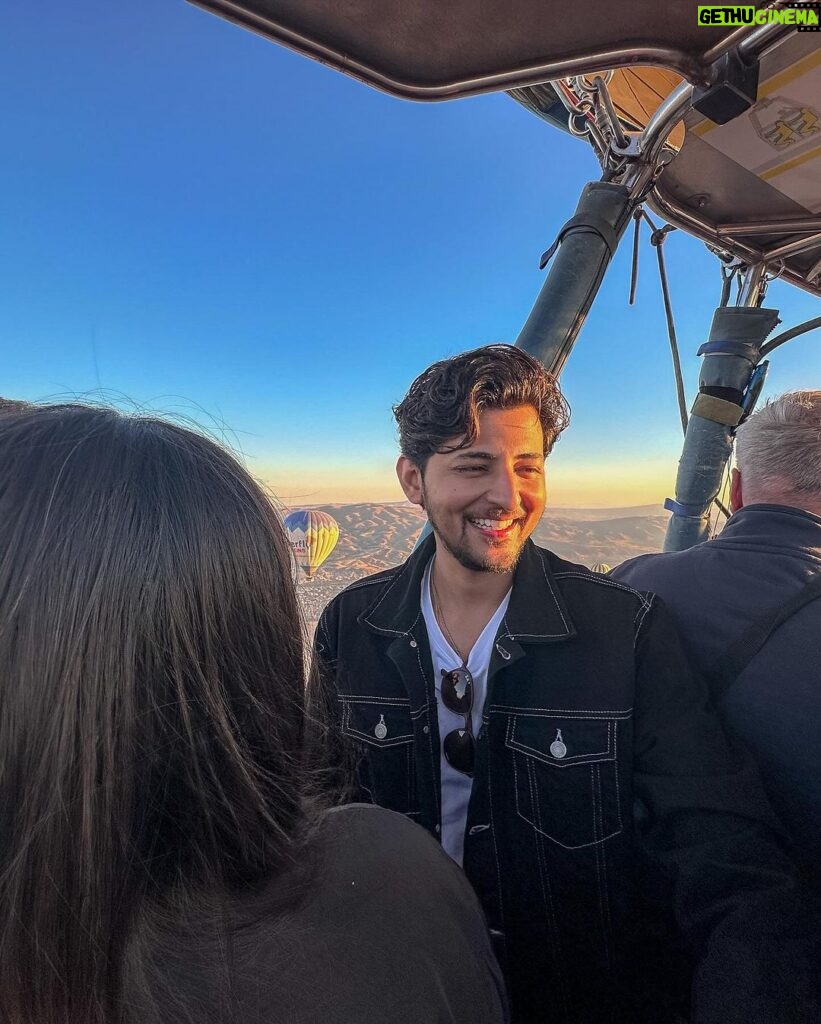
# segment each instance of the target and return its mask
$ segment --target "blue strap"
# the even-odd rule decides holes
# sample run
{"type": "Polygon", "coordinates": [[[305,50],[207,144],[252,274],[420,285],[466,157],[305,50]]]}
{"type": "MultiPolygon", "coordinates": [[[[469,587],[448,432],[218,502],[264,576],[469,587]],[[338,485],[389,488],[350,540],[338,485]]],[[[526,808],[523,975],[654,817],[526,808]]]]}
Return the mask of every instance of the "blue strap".
{"type": "Polygon", "coordinates": [[[672,498],[667,498],[664,503],[664,508],[676,515],[688,518],[702,519],[709,506],[710,502],[690,503],[679,502],[672,498]]]}
{"type": "Polygon", "coordinates": [[[760,350],[758,346],[749,342],[725,340],[706,341],[699,349],[696,355],[731,355],[745,358],[755,366],[760,356],[760,350]]]}

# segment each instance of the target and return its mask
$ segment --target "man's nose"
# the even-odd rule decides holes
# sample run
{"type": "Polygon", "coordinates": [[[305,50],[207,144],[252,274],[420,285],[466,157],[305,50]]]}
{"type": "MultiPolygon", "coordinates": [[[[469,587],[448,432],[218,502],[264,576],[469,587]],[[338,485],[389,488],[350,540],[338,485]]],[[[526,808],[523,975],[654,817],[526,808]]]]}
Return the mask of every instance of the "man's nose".
{"type": "Polygon", "coordinates": [[[518,480],[515,473],[510,469],[498,467],[491,480],[486,496],[489,504],[497,507],[501,510],[514,512],[518,510],[520,505],[518,480]]]}

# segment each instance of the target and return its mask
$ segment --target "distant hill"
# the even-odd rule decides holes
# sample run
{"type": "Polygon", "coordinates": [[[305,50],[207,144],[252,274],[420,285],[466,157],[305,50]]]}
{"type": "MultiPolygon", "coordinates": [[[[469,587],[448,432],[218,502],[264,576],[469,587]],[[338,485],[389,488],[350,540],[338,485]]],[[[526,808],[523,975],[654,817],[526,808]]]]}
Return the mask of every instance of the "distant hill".
{"type": "Polygon", "coordinates": [[[603,520],[663,516],[666,522],[668,515],[662,504],[647,504],[649,505],[634,506],[622,508],[568,508],[548,506],[545,512],[545,518],[557,518],[577,520],[590,520],[594,521],[603,520]]]}
{"type": "MultiPolygon", "coordinates": [[[[299,589],[306,617],[312,625],[324,606],[337,592],[357,579],[403,561],[412,550],[427,517],[419,507],[406,502],[393,503],[325,504],[316,507],[330,513],[340,525],[340,537],[338,545],[312,582],[300,578],[299,589]]],[[[590,566],[602,562],[613,566],[634,555],[661,550],[668,517],[661,505],[645,505],[632,508],[592,509],[548,508],[532,536],[535,541],[564,558],[590,566]]]]}

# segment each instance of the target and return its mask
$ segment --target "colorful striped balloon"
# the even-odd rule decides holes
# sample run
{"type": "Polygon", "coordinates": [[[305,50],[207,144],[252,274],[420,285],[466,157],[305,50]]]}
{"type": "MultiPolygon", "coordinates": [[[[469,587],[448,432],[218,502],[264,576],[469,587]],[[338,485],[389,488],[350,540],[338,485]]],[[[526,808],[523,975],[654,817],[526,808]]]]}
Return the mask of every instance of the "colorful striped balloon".
{"type": "Polygon", "coordinates": [[[306,574],[308,579],[312,579],[318,569],[333,551],[339,538],[339,526],[332,516],[320,510],[309,509],[291,512],[284,519],[284,525],[298,564],[306,574]]]}

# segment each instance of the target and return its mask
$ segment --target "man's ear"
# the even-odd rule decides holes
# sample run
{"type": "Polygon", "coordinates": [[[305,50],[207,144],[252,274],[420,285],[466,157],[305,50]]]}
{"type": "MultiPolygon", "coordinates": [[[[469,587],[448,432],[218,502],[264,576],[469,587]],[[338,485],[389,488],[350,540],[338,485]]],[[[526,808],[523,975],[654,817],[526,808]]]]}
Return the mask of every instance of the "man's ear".
{"type": "Polygon", "coordinates": [[[404,492],[409,501],[424,508],[422,480],[422,472],[419,466],[406,456],[400,455],[396,467],[397,477],[404,492]]]}
{"type": "Polygon", "coordinates": [[[737,468],[731,469],[730,484],[730,508],[733,513],[737,512],[743,507],[742,480],[741,474],[737,468]]]}

